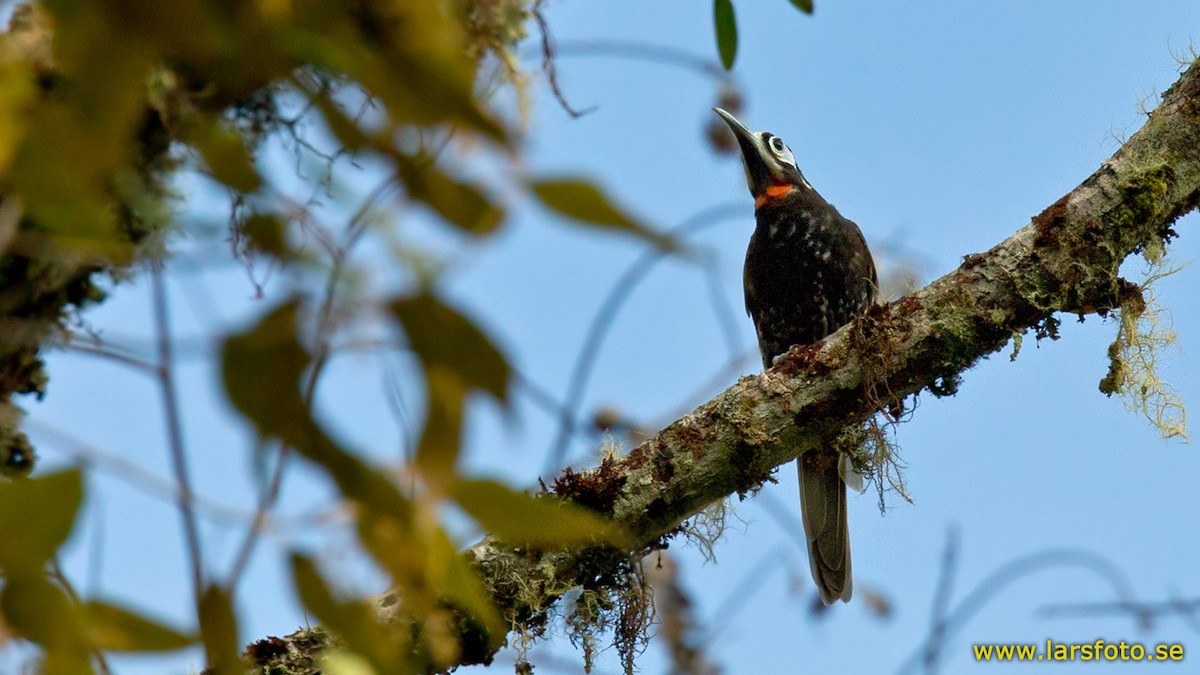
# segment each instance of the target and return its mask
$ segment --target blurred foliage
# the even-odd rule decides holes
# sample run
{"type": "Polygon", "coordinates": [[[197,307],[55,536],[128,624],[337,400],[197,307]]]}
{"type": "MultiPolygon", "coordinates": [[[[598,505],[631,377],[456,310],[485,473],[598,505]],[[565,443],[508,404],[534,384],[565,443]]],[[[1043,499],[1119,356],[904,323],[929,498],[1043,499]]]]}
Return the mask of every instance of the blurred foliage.
{"type": "MultiPolygon", "coordinates": [[[[679,243],[618,206],[590,181],[572,176],[522,177],[519,135],[489,107],[490,96],[506,82],[524,110],[524,79],[515,52],[533,18],[546,31],[537,0],[312,0],[178,0],[167,4],[138,0],[47,0],[15,6],[0,49],[0,482],[0,509],[1,611],[9,630],[41,646],[46,671],[75,673],[103,665],[103,651],[162,651],[202,643],[210,673],[236,673],[244,667],[237,636],[236,581],[209,578],[196,600],[194,634],[170,628],[113,604],[77,597],[52,561],[73,527],[83,496],[78,471],[31,479],[37,453],[21,429],[15,394],[45,394],[48,378],[41,356],[47,343],[70,343],[82,309],[103,301],[109,289],[149,266],[168,265],[173,242],[186,234],[177,217],[189,195],[179,191],[181,173],[202,174],[228,196],[230,249],[252,276],[260,258],[327,289],[324,298],[292,290],[272,299],[258,320],[223,341],[220,366],[227,398],[263,441],[256,446],[298,456],[328,477],[346,503],[360,547],[393,582],[385,606],[350,595],[333,572],[299,551],[290,560],[296,593],[333,637],[338,668],[414,673],[489,659],[519,620],[500,607],[441,522],[450,504],[502,541],[539,551],[576,551],[602,561],[625,559],[626,536],[595,511],[459,473],[463,426],[471,397],[485,396],[509,411],[511,368],[503,350],[475,321],[443,297],[438,256],[396,236],[392,225],[411,212],[431,216],[465,246],[503,231],[513,195],[527,194],[568,223],[675,253],[679,243]],[[415,357],[425,413],[411,466],[396,469],[374,466],[334,438],[312,413],[313,390],[329,357],[332,337],[355,319],[390,321],[391,338],[415,357]],[[382,298],[352,297],[351,248],[365,236],[376,236],[391,251],[404,286],[382,298]],[[338,169],[375,166],[387,180],[360,204],[342,204],[354,215],[332,226],[286,187],[297,176],[317,195],[348,203],[352,193],[338,169]],[[296,176],[279,176],[263,157],[273,141],[296,150],[296,176]],[[477,164],[501,171],[463,171],[477,164]]],[[[588,636],[614,624],[620,653],[631,656],[648,620],[643,582],[626,560],[618,598],[604,598],[589,588],[590,610],[573,612],[572,634],[588,636]]],[[[727,70],[736,58],[737,29],[731,0],[714,1],[719,54],[727,70]]],[[[791,0],[810,13],[811,2],[791,0]]]]}
{"type": "Polygon", "coordinates": [[[68,539],[74,527],[84,494],[81,472],[73,470],[20,481],[0,483],[0,570],[3,574],[3,585],[0,589],[0,612],[9,631],[42,647],[42,671],[49,673],[78,674],[92,672],[92,655],[102,650],[145,652],[174,650],[191,644],[194,639],[166,626],[115,605],[97,601],[81,602],[53,564],[55,553],[68,539]]]}
{"type": "MultiPolygon", "coordinates": [[[[231,202],[230,234],[235,256],[263,255],[302,274],[320,273],[339,284],[349,249],[366,230],[387,227],[375,201],[342,226],[344,236],[316,257],[301,244],[313,231],[313,215],[289,197],[260,155],[267,141],[283,138],[325,162],[312,187],[335,195],[337,159],[382,164],[390,179],[381,194],[397,194],[399,204],[419,204],[468,241],[490,236],[504,228],[506,205],[499,195],[525,191],[571,222],[628,235],[670,250],[674,242],[612,204],[600,189],[579,178],[516,179],[520,140],[487,106],[487,89],[478,84],[482,64],[498,63],[514,87],[522,86],[514,50],[534,9],[527,0],[441,0],[333,2],[182,0],[175,2],[51,0],[17,7],[0,44],[0,319],[0,459],[4,477],[24,476],[33,469],[34,450],[21,432],[13,394],[44,393],[47,379],[39,353],[49,340],[70,341],[70,321],[79,309],[105,299],[100,285],[113,285],[164,259],[183,229],[174,216],[187,196],[173,188],[181,171],[199,172],[224,189],[231,202]],[[511,168],[487,184],[463,178],[462,168],[481,156],[511,168]],[[326,135],[336,147],[326,154],[300,135],[302,125],[326,135]]],[[[511,374],[507,358],[488,334],[437,293],[439,266],[418,248],[408,247],[395,261],[417,288],[347,310],[392,316],[396,336],[421,364],[427,413],[412,470],[418,480],[402,489],[390,469],[373,466],[331,437],[312,414],[310,389],[326,358],[332,312],[306,294],[285,298],[222,345],[221,364],[227,398],[263,439],[285,448],[325,473],[350,506],[361,547],[393,581],[388,610],[347,595],[336,576],[304,553],[291,556],[296,594],[334,636],[343,663],[367,663],[378,672],[417,672],[488,658],[512,627],[440,521],[444,504],[452,502],[505,539],[548,548],[620,544],[624,537],[600,516],[546,496],[534,497],[491,481],[460,477],[457,464],[467,399],[477,392],[506,405],[511,374]]],[[[64,580],[50,574],[52,558],[71,532],[82,498],[82,475],[72,472],[0,485],[0,557],[3,619],[13,632],[41,646],[47,672],[91,672],[106,651],[169,651],[202,641],[210,673],[242,671],[233,589],[213,580],[196,602],[197,638],[112,604],[76,598],[64,580]]]]}

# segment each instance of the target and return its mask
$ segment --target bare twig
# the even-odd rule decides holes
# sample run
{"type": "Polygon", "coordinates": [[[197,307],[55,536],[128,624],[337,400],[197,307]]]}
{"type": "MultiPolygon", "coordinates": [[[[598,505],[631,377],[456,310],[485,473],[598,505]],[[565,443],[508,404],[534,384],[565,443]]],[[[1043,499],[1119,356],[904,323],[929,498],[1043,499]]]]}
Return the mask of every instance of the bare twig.
{"type": "Polygon", "coordinates": [[[708,628],[702,642],[712,644],[730,626],[734,623],[733,619],[745,606],[757,591],[761,589],[772,572],[783,569],[785,561],[789,558],[786,548],[782,545],[776,545],[754,564],[730,590],[712,614],[712,618],[707,623],[708,628]]]}
{"type": "Polygon", "coordinates": [[[1134,617],[1140,624],[1145,625],[1157,617],[1195,618],[1200,612],[1200,598],[1178,598],[1163,601],[1151,602],[1119,601],[1061,604],[1047,605],[1037,612],[1043,617],[1080,617],[1126,615],[1134,617]]]}
{"type": "MultiPolygon", "coordinates": [[[[558,434],[550,451],[546,467],[547,472],[557,471],[565,459],[570,440],[575,431],[583,396],[604,340],[622,306],[639,283],[667,253],[659,249],[649,249],[633,262],[617,280],[594,316],[576,359],[563,404],[566,412],[560,421],[558,434]]],[[[669,232],[672,236],[682,239],[706,228],[732,218],[746,216],[746,206],[740,203],[724,203],[706,209],[689,218],[669,232]]]]}
{"type": "Polygon", "coordinates": [[[155,364],[140,359],[117,348],[84,344],[77,342],[66,342],[60,345],[55,345],[65,350],[100,357],[120,363],[155,378],[159,377],[159,367],[155,364]]]}
{"type": "Polygon", "coordinates": [[[553,95],[565,112],[572,118],[577,118],[594,111],[597,107],[593,106],[580,110],[575,109],[567,100],[558,80],[557,68],[555,62],[555,51],[551,38],[548,24],[543,15],[542,10],[543,0],[536,0],[533,6],[532,13],[539,28],[541,39],[541,48],[543,68],[547,74],[548,79],[553,95]]]}
{"type": "Polygon", "coordinates": [[[182,430],[182,414],[179,404],[175,380],[171,332],[165,283],[162,262],[154,262],[151,267],[152,288],[156,337],[158,348],[158,377],[166,422],[171,463],[179,491],[177,503],[183,523],[195,603],[198,608],[204,589],[204,566],[200,539],[194,507],[194,500],[182,430]]]}
{"type": "MultiPolygon", "coordinates": [[[[942,632],[936,637],[944,643],[954,637],[982,608],[1015,583],[1029,576],[1054,568],[1075,568],[1091,572],[1107,583],[1122,601],[1132,601],[1133,593],[1129,581],[1122,571],[1107,558],[1090,551],[1071,549],[1050,549],[1014,559],[1002,566],[982,581],[944,617],[942,632]]],[[[931,646],[927,640],[897,670],[898,674],[915,672],[925,659],[931,646]]]]}
{"type": "Polygon", "coordinates": [[[745,373],[746,369],[754,367],[759,363],[761,358],[756,347],[735,354],[709,378],[692,392],[682,399],[678,405],[665,415],[661,416],[655,427],[660,428],[671,421],[680,417],[701,404],[726,387],[728,382],[745,373]]]}
{"type": "MultiPolygon", "coordinates": [[[[303,396],[304,406],[311,412],[317,384],[331,356],[332,335],[335,329],[334,312],[338,287],[341,282],[345,265],[353,249],[366,230],[367,218],[373,208],[396,187],[396,178],[390,175],[371,191],[349,221],[341,245],[327,247],[332,260],[318,313],[313,364],[307,376],[303,396]]],[[[262,527],[280,495],[290,453],[289,448],[281,443],[278,447],[276,461],[267,490],[262,494],[252,523],[235,557],[227,583],[230,594],[234,594],[254,552],[262,527]]]]}
{"type": "Polygon", "coordinates": [[[946,621],[953,592],[954,581],[958,566],[959,536],[957,527],[952,526],[948,529],[938,586],[933,599],[930,633],[926,641],[924,663],[926,674],[932,675],[938,671],[941,653],[945,646],[946,621]]]}
{"type": "MultiPolygon", "coordinates": [[[[164,477],[117,453],[104,450],[66,432],[31,417],[25,423],[31,433],[49,440],[51,449],[61,445],[61,451],[82,464],[100,469],[153,497],[160,498],[176,504],[181,497],[178,482],[164,477]]],[[[253,514],[250,510],[236,508],[216,501],[195,492],[191,495],[193,507],[196,513],[219,525],[241,527],[252,518],[253,514]]],[[[272,529],[283,526],[271,522],[272,529]]],[[[294,524],[306,523],[309,521],[298,521],[294,524]]]]}
{"type": "Polygon", "coordinates": [[[599,56],[670,65],[693,71],[720,81],[726,80],[729,76],[720,65],[714,60],[694,55],[687,51],[657,44],[623,40],[570,40],[557,44],[556,57],[590,57],[599,56]]]}
{"type": "MultiPolygon", "coordinates": [[[[83,602],[68,578],[62,571],[59,559],[56,557],[50,560],[49,569],[49,577],[57,582],[67,595],[71,602],[78,607],[82,607],[83,602]]],[[[102,650],[94,644],[90,647],[91,654],[102,675],[111,675],[110,667],[102,650]]]]}

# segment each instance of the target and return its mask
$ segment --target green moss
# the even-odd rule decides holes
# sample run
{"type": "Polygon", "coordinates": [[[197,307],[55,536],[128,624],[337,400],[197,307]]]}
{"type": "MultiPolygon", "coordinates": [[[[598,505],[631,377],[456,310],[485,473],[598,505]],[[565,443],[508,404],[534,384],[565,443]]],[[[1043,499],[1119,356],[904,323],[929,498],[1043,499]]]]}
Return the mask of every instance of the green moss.
{"type": "Polygon", "coordinates": [[[1117,207],[1108,212],[1103,219],[1106,226],[1116,229],[1120,236],[1117,241],[1119,250],[1110,252],[1118,264],[1130,250],[1140,250],[1148,244],[1147,238],[1139,234],[1143,223],[1161,218],[1166,198],[1175,179],[1174,170],[1170,164],[1164,162],[1142,168],[1118,186],[1121,196],[1117,207]]]}

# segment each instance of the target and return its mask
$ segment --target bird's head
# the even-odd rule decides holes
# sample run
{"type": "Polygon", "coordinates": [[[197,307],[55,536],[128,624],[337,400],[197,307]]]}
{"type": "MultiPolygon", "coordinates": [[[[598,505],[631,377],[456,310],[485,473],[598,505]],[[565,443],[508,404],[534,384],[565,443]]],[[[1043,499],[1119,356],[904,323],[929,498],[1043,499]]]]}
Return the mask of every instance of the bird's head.
{"type": "Polygon", "coordinates": [[[720,116],[732,130],[739,145],[749,188],[755,199],[756,207],[760,207],[769,201],[783,196],[797,189],[813,190],[797,166],[793,153],[780,138],[768,132],[752,132],[730,113],[720,108],[713,108],[714,112],[720,116]]]}

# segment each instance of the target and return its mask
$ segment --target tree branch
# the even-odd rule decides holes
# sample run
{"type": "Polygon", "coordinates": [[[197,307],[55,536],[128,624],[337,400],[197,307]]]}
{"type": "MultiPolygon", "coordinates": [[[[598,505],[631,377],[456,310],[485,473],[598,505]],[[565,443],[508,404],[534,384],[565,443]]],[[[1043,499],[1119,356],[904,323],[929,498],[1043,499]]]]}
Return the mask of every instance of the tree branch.
{"type": "MultiPolygon", "coordinates": [[[[715,501],[756,491],[777,467],[863,423],[888,404],[927,388],[937,396],[953,394],[961,374],[983,357],[1002,348],[1010,338],[1031,329],[1047,331],[1057,313],[1100,314],[1141,299],[1140,288],[1118,276],[1121,262],[1133,253],[1170,241],[1174,221],[1197,206],[1200,195],[1200,63],[1193,63],[1167,92],[1145,125],[1092,175],[1000,244],[985,253],[965,256],[962,266],[914,294],[874,309],[819,344],[794,348],[780,363],[763,375],[743,377],[728,390],[673,423],[623,457],[605,459],[600,466],[577,474],[568,469],[554,484],[556,494],[603,512],[625,527],[637,544],[624,552],[535,552],[513,548],[489,537],[467,550],[505,617],[522,627],[538,626],[559,596],[572,587],[600,588],[629,558],[662,545],[681,523],[715,501]]],[[[489,663],[497,648],[464,638],[460,663],[489,663]]],[[[384,617],[395,607],[396,597],[386,593],[378,602],[384,617]]],[[[303,639],[320,646],[306,630],[303,639]]]]}

